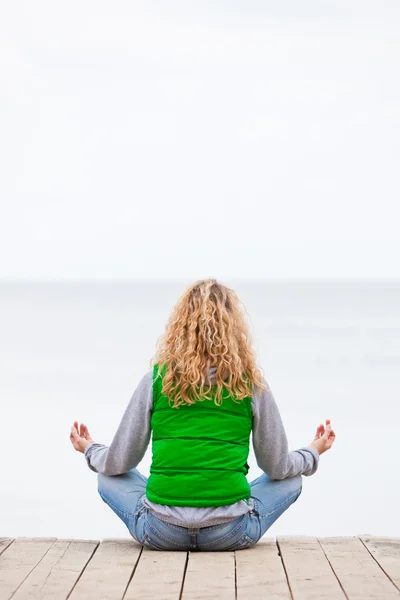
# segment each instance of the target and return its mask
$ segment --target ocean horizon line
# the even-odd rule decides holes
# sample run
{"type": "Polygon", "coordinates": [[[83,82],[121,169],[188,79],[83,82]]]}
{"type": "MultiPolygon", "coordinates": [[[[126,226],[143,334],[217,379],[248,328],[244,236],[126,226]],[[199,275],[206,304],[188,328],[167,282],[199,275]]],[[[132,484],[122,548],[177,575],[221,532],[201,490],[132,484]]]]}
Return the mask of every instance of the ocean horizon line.
{"type": "MultiPolygon", "coordinates": [[[[117,284],[138,283],[149,284],[153,283],[178,284],[187,284],[202,279],[214,278],[211,276],[202,278],[198,277],[181,277],[177,278],[157,277],[93,277],[44,278],[0,278],[0,285],[7,284],[40,284],[89,283],[98,283],[117,284]]],[[[324,284],[337,283],[400,283],[400,277],[283,277],[279,278],[275,277],[268,278],[222,277],[214,277],[222,282],[230,282],[240,284],[247,284],[252,283],[257,284],[312,283],[326,283],[324,284]]]]}

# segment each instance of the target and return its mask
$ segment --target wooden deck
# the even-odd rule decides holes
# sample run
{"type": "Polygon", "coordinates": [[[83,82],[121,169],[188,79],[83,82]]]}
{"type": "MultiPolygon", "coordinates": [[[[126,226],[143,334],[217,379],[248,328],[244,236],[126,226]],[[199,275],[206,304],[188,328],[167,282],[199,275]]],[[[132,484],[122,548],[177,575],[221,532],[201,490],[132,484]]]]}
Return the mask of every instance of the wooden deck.
{"type": "Polygon", "coordinates": [[[245,600],[261,599],[270,600],[381,600],[400,599],[400,539],[364,537],[312,538],[281,537],[276,540],[263,538],[254,548],[237,552],[215,553],[158,552],[142,548],[132,540],[79,541],[36,538],[0,539],[0,600],[44,599],[49,600],[81,600],[85,599],[118,600],[148,599],[165,600],[204,600],[208,599],[245,600]]]}

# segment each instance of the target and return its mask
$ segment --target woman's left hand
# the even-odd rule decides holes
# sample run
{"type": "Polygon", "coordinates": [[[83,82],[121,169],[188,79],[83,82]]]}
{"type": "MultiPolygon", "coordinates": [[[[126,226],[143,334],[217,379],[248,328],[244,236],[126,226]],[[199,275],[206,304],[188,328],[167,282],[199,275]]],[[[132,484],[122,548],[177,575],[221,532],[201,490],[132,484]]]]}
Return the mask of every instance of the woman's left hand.
{"type": "Polygon", "coordinates": [[[330,419],[326,419],[326,427],[322,424],[318,426],[314,440],[311,442],[310,446],[316,449],[320,455],[325,452],[331,448],[336,438],[336,435],[332,428],[330,419]]]}
{"type": "Polygon", "coordinates": [[[71,427],[70,439],[72,444],[76,451],[83,453],[88,446],[94,443],[94,442],[90,435],[87,427],[83,424],[80,425],[80,429],[77,420],[71,427]]]}

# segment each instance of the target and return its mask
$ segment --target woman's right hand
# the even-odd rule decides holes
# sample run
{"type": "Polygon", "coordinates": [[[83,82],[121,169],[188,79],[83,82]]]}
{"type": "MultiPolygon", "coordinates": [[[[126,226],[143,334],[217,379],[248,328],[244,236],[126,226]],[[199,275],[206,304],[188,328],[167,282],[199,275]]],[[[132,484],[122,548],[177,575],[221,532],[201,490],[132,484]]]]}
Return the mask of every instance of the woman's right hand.
{"type": "Polygon", "coordinates": [[[331,448],[335,440],[336,436],[331,426],[331,421],[328,419],[326,419],[326,428],[322,423],[317,429],[316,434],[314,439],[309,446],[316,449],[320,455],[331,448]]]}
{"type": "Polygon", "coordinates": [[[80,429],[77,421],[75,421],[71,428],[70,439],[73,446],[78,452],[84,453],[86,448],[90,445],[94,443],[94,441],[91,437],[89,433],[88,429],[85,424],[81,424],[80,429]]]}

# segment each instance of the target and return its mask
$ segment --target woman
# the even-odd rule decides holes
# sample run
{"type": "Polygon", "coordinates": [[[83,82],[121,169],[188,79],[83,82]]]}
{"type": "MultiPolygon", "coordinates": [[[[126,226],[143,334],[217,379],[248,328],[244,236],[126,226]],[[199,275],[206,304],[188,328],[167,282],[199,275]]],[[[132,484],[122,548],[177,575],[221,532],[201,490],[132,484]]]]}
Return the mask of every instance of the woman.
{"type": "Polygon", "coordinates": [[[143,545],[156,550],[237,550],[253,546],[276,520],[301,495],[302,475],[311,476],[317,469],[320,455],[332,446],[335,436],[329,420],[317,428],[315,439],[307,446],[289,453],[285,431],[273,395],[255,362],[245,317],[245,310],[234,292],[213,279],[196,282],[179,300],[160,339],[153,367],[141,380],[131,399],[110,447],[93,442],[85,424],[73,423],[70,436],[74,448],[84,454],[89,467],[98,474],[98,489],[101,497],[124,522],[133,538],[143,545]],[[249,484],[247,480],[250,433],[257,461],[264,474],[249,484]],[[152,461],[148,480],[136,469],[144,455],[152,436],[152,461]]]}

